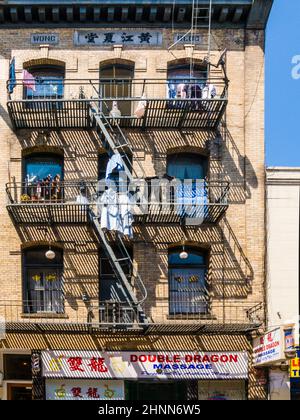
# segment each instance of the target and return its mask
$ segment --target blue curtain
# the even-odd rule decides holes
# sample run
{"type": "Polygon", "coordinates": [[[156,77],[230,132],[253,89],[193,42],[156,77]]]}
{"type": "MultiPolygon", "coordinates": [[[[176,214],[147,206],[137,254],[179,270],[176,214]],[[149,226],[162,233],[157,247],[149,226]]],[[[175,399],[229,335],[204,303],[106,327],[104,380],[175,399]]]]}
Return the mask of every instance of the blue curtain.
{"type": "Polygon", "coordinates": [[[176,205],[176,213],[182,217],[199,218],[203,219],[206,213],[206,205],[208,202],[208,191],[206,182],[204,180],[206,173],[206,159],[201,156],[193,154],[178,154],[169,156],[168,163],[168,175],[177,179],[179,183],[176,188],[174,200],[176,205]]]}

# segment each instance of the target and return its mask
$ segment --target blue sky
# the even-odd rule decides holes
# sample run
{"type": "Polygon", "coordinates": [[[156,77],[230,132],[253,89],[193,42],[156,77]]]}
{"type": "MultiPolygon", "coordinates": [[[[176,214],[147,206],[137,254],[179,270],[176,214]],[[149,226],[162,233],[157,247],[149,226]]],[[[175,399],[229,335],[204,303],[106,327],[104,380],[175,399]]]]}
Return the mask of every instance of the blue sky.
{"type": "Polygon", "coordinates": [[[298,130],[300,127],[300,109],[299,105],[300,97],[300,65],[298,71],[299,79],[295,80],[292,76],[292,69],[296,66],[292,62],[293,57],[299,55],[298,60],[300,64],[300,0],[274,0],[274,4],[267,27],[266,37],[266,164],[269,166],[300,166],[300,134],[298,130]]]}

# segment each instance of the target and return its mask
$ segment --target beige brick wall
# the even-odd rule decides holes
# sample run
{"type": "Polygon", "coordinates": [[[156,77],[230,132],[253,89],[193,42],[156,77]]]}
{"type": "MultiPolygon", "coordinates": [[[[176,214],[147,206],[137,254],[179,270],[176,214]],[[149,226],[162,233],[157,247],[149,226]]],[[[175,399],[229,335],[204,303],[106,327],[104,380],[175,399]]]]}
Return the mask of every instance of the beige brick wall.
{"type": "MultiPolygon", "coordinates": [[[[155,322],[167,322],[168,302],[167,257],[169,244],[180,243],[183,236],[190,243],[194,243],[210,249],[210,273],[209,280],[214,315],[220,320],[245,317],[245,312],[241,306],[255,304],[264,300],[264,34],[259,30],[213,30],[212,61],[216,62],[223,48],[227,48],[227,70],[230,81],[228,105],[226,115],[226,125],[221,128],[222,142],[218,147],[208,132],[152,130],[145,133],[133,130],[126,133],[135,151],[135,158],[142,164],[147,175],[163,175],[166,171],[166,155],[171,149],[192,147],[204,150],[208,139],[212,144],[210,158],[210,178],[227,180],[231,183],[230,204],[226,215],[227,225],[222,221],[218,226],[183,229],[179,226],[139,226],[135,227],[134,259],[150,295],[145,305],[149,314],[155,322]],[[245,257],[249,260],[253,275],[250,281],[246,281],[245,257]],[[229,309],[223,310],[223,293],[229,309]]],[[[98,78],[99,64],[105,60],[115,58],[135,61],[135,78],[166,78],[167,63],[173,60],[187,57],[188,53],[182,45],[168,53],[166,47],[172,43],[173,36],[170,30],[163,30],[164,40],[163,46],[147,49],[140,47],[125,47],[122,52],[110,48],[74,47],[72,43],[73,30],[59,28],[60,44],[49,49],[30,46],[30,29],[0,30],[0,129],[1,147],[0,164],[0,259],[1,263],[0,284],[2,300],[20,300],[22,296],[21,243],[43,240],[41,231],[30,227],[22,228],[18,233],[6,211],[5,183],[14,179],[21,182],[21,165],[22,149],[39,144],[41,135],[34,131],[13,132],[6,109],[6,83],[9,60],[13,55],[16,59],[17,74],[19,78],[24,64],[33,59],[49,58],[66,62],[66,79],[98,78]]],[[[95,302],[98,297],[98,269],[97,246],[86,227],[58,227],[51,230],[52,240],[64,242],[65,252],[67,313],[73,321],[78,315],[75,304],[81,301],[82,291],[86,289],[95,302]]],[[[65,179],[74,180],[80,177],[97,178],[97,145],[94,132],[60,130],[50,133],[47,145],[64,147],[65,165],[65,179]]],[[[200,59],[206,55],[206,51],[200,48],[194,56],[200,59]]]]}

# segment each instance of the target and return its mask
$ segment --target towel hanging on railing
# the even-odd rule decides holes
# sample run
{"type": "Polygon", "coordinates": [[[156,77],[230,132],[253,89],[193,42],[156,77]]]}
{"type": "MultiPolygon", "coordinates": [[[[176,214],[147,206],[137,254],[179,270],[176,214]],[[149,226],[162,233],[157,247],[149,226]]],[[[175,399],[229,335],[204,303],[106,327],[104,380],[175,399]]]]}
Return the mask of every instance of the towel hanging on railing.
{"type": "Polygon", "coordinates": [[[34,91],[36,90],[36,84],[35,77],[25,69],[24,69],[22,73],[22,81],[24,86],[34,91]]]}
{"type": "Polygon", "coordinates": [[[113,101],[112,108],[109,114],[110,117],[115,118],[120,118],[121,116],[121,111],[119,110],[117,101],[113,101]]]}
{"type": "Polygon", "coordinates": [[[113,172],[115,170],[119,172],[125,170],[123,161],[121,155],[118,153],[116,153],[109,159],[106,170],[106,179],[108,179],[113,172]]]}

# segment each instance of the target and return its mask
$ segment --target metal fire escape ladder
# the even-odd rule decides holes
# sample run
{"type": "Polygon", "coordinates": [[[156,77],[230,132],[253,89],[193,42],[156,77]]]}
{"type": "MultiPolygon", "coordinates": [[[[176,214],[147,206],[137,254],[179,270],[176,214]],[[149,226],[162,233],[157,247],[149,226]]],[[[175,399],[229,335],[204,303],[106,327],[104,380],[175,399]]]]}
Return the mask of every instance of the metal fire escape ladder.
{"type": "Polygon", "coordinates": [[[133,150],[131,146],[116,120],[117,119],[112,119],[113,126],[103,112],[100,109],[95,100],[90,102],[91,117],[95,122],[98,134],[104,138],[100,140],[105,149],[111,154],[119,154],[124,168],[125,173],[130,181],[135,178],[145,178],[145,174],[143,168],[137,160],[137,164],[140,170],[138,175],[129,157],[129,155],[133,156],[133,150]]]}
{"type": "MultiPolygon", "coordinates": [[[[121,257],[117,257],[111,244],[107,234],[102,228],[98,217],[90,207],[89,210],[89,218],[96,234],[100,242],[103,246],[112,268],[116,276],[119,281],[128,303],[135,313],[137,321],[145,325],[148,321],[141,304],[147,299],[147,290],[139,274],[135,268],[132,260],[120,235],[116,237],[117,241],[116,245],[121,257]],[[126,263],[127,272],[131,273],[132,285],[123,268],[126,263]]],[[[97,100],[91,100],[90,105],[91,117],[96,126],[97,132],[100,138],[102,146],[107,150],[110,155],[114,154],[118,154],[123,165],[125,173],[129,181],[139,178],[128,155],[133,156],[133,150],[126,137],[115,119],[112,120],[112,124],[101,110],[97,100]]],[[[139,177],[145,179],[145,174],[141,165],[137,162],[139,166],[139,177]]],[[[99,93],[93,85],[93,88],[96,92],[99,99],[99,93]]]]}
{"type": "Polygon", "coordinates": [[[120,257],[117,257],[108,239],[106,234],[101,227],[98,217],[90,207],[89,210],[89,217],[100,242],[103,246],[115,274],[121,284],[125,289],[128,304],[134,309],[138,322],[144,324],[149,323],[142,307],[143,302],[147,299],[147,290],[140,276],[135,268],[132,260],[120,235],[118,235],[118,246],[120,253],[120,257]],[[131,275],[132,280],[134,284],[131,284],[128,279],[122,266],[123,264],[127,264],[127,270],[131,275]],[[139,297],[136,296],[138,292],[139,297]]]}

